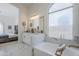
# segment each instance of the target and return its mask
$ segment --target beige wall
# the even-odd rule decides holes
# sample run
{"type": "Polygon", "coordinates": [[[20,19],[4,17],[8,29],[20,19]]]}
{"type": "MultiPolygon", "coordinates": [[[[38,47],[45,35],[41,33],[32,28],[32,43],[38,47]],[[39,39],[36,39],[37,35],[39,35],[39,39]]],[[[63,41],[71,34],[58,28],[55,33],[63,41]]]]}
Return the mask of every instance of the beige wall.
{"type": "Polygon", "coordinates": [[[11,4],[17,7],[18,9],[19,7],[19,21],[18,34],[19,42],[23,41],[22,40],[22,34],[24,30],[24,28],[22,24],[22,22],[26,22],[26,28],[27,30],[28,20],[28,8],[25,7],[20,4],[15,4],[17,3],[13,4],[11,4]]]}

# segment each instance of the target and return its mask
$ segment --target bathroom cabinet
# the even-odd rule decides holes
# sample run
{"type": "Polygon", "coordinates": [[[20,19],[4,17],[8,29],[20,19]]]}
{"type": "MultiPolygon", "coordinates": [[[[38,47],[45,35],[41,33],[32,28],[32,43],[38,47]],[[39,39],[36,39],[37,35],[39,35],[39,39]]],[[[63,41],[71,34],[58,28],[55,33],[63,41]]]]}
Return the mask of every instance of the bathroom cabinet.
{"type": "Polygon", "coordinates": [[[28,50],[30,54],[31,53],[33,55],[34,55],[34,51],[33,50],[34,46],[35,46],[44,42],[45,38],[44,40],[45,36],[43,33],[23,33],[22,38],[23,38],[22,42],[32,48],[30,49],[31,51],[28,50]]]}

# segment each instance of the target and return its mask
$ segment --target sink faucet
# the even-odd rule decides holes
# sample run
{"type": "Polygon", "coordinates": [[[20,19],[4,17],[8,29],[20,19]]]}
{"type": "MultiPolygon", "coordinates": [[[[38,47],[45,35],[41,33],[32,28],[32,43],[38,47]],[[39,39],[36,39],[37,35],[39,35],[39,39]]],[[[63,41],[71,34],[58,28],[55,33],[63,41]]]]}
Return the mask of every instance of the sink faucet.
{"type": "Polygon", "coordinates": [[[79,37],[78,36],[74,36],[75,40],[78,41],[79,37]]]}
{"type": "Polygon", "coordinates": [[[63,39],[64,37],[64,35],[62,34],[60,34],[60,39],[63,39]]]}

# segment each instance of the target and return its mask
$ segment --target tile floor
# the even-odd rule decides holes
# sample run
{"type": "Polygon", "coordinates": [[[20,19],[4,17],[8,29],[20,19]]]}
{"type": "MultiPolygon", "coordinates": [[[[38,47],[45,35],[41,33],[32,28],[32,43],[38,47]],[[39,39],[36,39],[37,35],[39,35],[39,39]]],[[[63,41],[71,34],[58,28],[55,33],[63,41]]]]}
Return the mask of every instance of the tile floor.
{"type": "Polygon", "coordinates": [[[27,46],[28,45],[21,43],[19,43],[16,41],[12,42],[11,42],[0,44],[0,56],[31,56],[32,54],[32,53],[31,50],[32,52],[31,47],[27,46]]]}

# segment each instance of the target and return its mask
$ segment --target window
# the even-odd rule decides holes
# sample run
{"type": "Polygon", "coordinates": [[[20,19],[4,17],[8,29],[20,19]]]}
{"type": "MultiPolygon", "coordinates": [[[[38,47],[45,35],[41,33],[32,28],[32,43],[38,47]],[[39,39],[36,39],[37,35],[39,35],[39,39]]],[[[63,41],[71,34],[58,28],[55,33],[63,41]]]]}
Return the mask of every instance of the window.
{"type": "Polygon", "coordinates": [[[73,26],[73,8],[72,4],[60,4],[56,3],[58,4],[53,4],[51,8],[49,10],[49,37],[60,38],[61,39],[65,39],[72,40],[73,36],[73,32],[72,34],[73,30],[72,31],[73,26]]]}
{"type": "Polygon", "coordinates": [[[4,33],[3,32],[3,25],[4,24],[0,23],[0,34],[4,33]]]}

